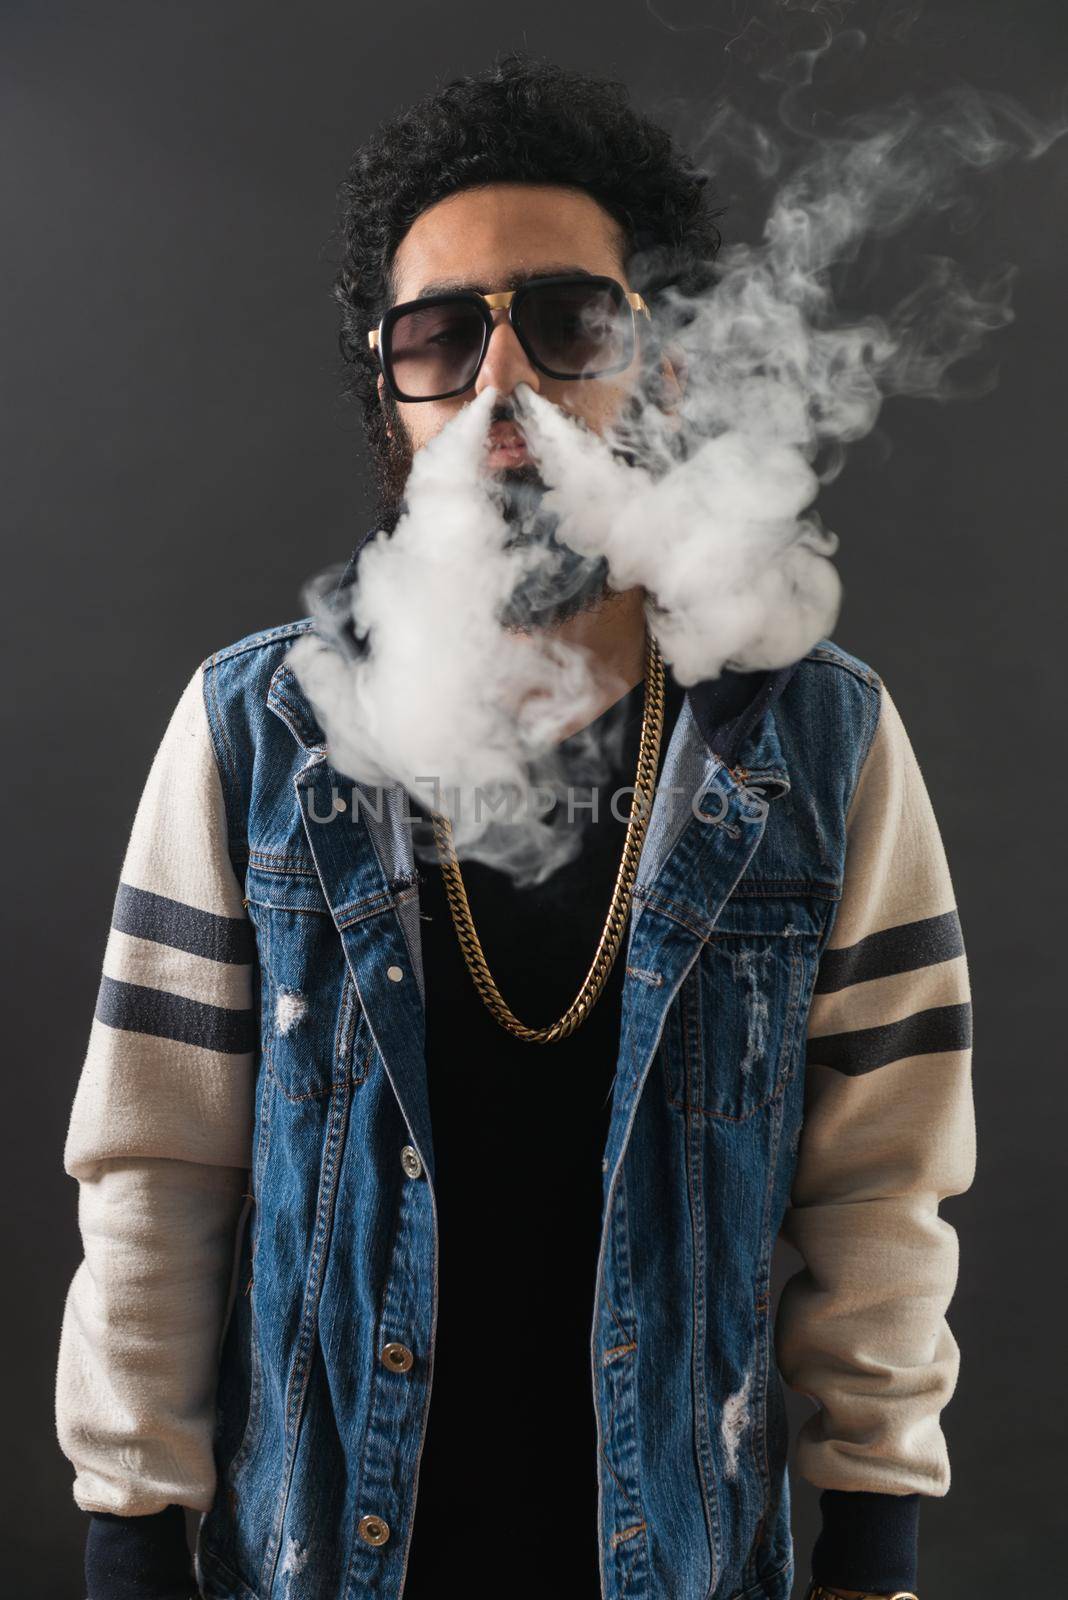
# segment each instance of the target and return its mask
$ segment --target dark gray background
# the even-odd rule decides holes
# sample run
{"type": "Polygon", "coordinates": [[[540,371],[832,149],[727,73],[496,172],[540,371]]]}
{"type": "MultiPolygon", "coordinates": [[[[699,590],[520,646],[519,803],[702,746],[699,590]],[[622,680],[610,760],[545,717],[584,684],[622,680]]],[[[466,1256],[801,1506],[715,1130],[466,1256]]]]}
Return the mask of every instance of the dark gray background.
{"type": "MultiPolygon", "coordinates": [[[[437,11],[403,0],[372,10],[339,4],[67,5],[6,3],[2,17],[4,488],[7,666],[9,1000],[5,1193],[7,1309],[3,1590],[17,1594],[80,1598],[84,1524],[53,1429],[53,1377],[63,1297],[80,1255],[74,1183],[62,1173],[62,1144],[91,1019],[120,859],[147,767],[181,687],[204,655],[251,630],[303,615],[299,588],[312,571],[344,557],[369,518],[356,420],[339,401],[329,242],[335,190],[351,151],[379,120],[456,70],[477,69],[512,43],[626,79],[644,104],[690,116],[725,78],[745,80],[730,41],[751,9],[739,0],[502,7],[498,0],[437,11]]],[[[893,399],[820,506],[840,538],[846,601],[834,636],[882,672],[902,712],[929,786],[957,889],[974,985],[979,1164],[973,1190],[942,1207],[961,1237],[961,1276],[949,1317],[964,1356],[958,1390],[943,1415],[954,1475],[949,1496],[923,1506],[920,1587],[926,1599],[1037,1592],[1062,1580],[1064,1361],[1061,1210],[1063,1158],[1063,891],[1058,814],[1064,779],[1060,639],[1064,572],[1066,144],[1039,163],[1006,167],[983,188],[975,225],[957,240],[962,261],[1016,261],[1015,321],[990,341],[1000,380],[986,398],[945,405],[893,399]]],[[[887,91],[921,75],[1001,89],[1048,113],[1063,83],[1068,25],[1054,2],[970,3],[925,19],[915,47],[885,51],[887,91]]],[[[816,1491],[793,1477],[800,1589],[816,1527],[816,1491]]]]}

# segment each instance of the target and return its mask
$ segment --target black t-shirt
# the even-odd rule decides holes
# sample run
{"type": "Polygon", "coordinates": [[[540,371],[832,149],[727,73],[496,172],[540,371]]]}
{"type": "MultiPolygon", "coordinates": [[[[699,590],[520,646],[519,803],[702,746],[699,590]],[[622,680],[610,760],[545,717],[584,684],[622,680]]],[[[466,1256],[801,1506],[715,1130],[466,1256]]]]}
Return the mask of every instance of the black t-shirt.
{"type": "MultiPolygon", "coordinates": [[[[564,1574],[573,1600],[596,1600],[600,1593],[597,1545],[597,1452],[590,1346],[602,1206],[602,1169],[618,1044],[627,930],[605,986],[587,1018],[568,1038],[549,1044],[524,1042],[499,1025],[480,998],[462,958],[437,861],[419,862],[427,1017],[427,1062],[439,1221],[439,1306],[428,1425],[421,1462],[405,1600],[437,1600],[446,1576],[463,1570],[470,1600],[497,1600],[504,1582],[511,1600],[544,1595],[564,1574]]],[[[597,820],[581,827],[581,852],[537,886],[519,889],[507,874],[476,861],[460,862],[482,951],[504,1000],[523,1023],[540,1028],[564,1014],[580,987],[597,947],[620,864],[629,805],[636,767],[645,689],[641,682],[593,724],[600,731],[623,721],[621,748],[598,792],[597,820]]],[[[684,694],[668,672],[661,763],[684,694]]],[[[560,746],[565,763],[581,734],[560,746]]],[[[411,815],[427,816],[412,800],[411,815]]]]}

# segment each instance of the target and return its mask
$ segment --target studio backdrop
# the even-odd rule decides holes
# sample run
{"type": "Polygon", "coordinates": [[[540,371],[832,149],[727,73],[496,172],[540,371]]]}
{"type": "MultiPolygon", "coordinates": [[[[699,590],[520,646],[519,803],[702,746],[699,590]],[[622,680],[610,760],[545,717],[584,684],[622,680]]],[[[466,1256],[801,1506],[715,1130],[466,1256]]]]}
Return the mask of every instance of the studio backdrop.
{"type": "MultiPolygon", "coordinates": [[[[819,460],[818,526],[834,534],[843,595],[832,637],[885,676],[924,772],[953,876],[972,982],[978,1161],[974,1185],[941,1208],[960,1239],[960,1271],[948,1319],[961,1349],[960,1381],[943,1417],[952,1468],[950,1493],[923,1508],[919,1589],[930,1600],[1052,1592],[1061,1586],[1065,1370],[1063,1358],[1063,858],[1056,802],[1064,787],[1062,629],[1064,583],[1068,161],[1064,93],[1068,24],[1056,0],[984,0],[796,6],[771,0],[656,0],[535,7],[234,3],[184,6],[9,0],[0,19],[0,151],[6,204],[2,274],[6,615],[8,1097],[3,1212],[9,1294],[3,1334],[9,1387],[3,1499],[5,1593],[81,1598],[85,1525],[54,1430],[54,1376],[64,1297],[81,1254],[74,1182],[63,1172],[63,1141],[92,1019],[120,861],[151,757],[196,663],[241,636],[304,616],[308,580],[344,562],[374,522],[373,483],[337,345],[335,195],[353,152],[383,120],[453,76],[513,48],[620,80],[713,174],[725,251],[760,244],[787,173],[778,152],[834,140],[865,117],[915,118],[929,166],[843,244],[825,279],[842,325],[883,326],[903,354],[882,369],[882,389],[864,424],[831,430],[819,460]]],[[[818,1527],[817,1490],[793,1479],[798,1595],[818,1527]]],[[[776,1290],[797,1262],[784,1245],[774,1264],[776,1290]]],[[[791,1394],[792,1431],[811,1408],[791,1394]]]]}

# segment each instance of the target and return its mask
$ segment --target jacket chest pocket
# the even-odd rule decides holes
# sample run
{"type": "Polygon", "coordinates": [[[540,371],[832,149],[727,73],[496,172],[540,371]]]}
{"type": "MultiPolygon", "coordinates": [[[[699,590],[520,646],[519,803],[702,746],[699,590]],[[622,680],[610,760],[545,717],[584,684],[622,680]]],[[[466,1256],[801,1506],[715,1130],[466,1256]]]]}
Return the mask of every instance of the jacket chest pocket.
{"type": "Polygon", "coordinates": [[[717,929],[702,945],[669,1014],[664,1043],[668,1097],[675,1106],[699,1115],[738,1121],[746,1119],[781,1095],[803,1055],[803,1045],[818,960],[820,937],[815,918],[785,914],[778,919],[762,905],[752,919],[733,911],[726,927],[717,929]]]}
{"type": "Polygon", "coordinates": [[[294,1102],[327,1096],[348,1080],[359,1082],[367,1074],[373,1054],[373,1041],[349,972],[341,940],[315,874],[250,866],[246,879],[247,911],[255,927],[260,967],[260,1037],[263,1063],[284,1096],[294,1102]]]}

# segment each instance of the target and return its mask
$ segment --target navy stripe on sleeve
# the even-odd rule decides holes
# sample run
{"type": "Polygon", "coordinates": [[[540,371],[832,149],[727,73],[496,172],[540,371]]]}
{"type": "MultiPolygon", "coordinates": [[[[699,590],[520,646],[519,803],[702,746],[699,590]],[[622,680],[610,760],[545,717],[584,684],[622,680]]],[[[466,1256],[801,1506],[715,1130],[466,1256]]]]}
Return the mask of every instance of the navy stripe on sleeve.
{"type": "Polygon", "coordinates": [[[900,1060],[920,1055],[967,1049],[972,1043],[972,1006],[968,1002],[922,1010],[893,1023],[811,1038],[807,1042],[806,1063],[827,1066],[849,1075],[857,1075],[900,1060]]]}
{"type": "Polygon", "coordinates": [[[255,1049],[257,1031],[254,1011],[222,1008],[145,986],[118,981],[105,975],[101,981],[95,1013],[97,1018],[111,1027],[195,1045],[221,1053],[244,1054],[255,1049]]]}
{"type": "Polygon", "coordinates": [[[217,961],[234,964],[252,962],[255,951],[255,939],[251,923],[245,918],[232,918],[201,910],[174,899],[120,883],[114,904],[112,926],[121,932],[217,961]]]}
{"type": "Polygon", "coordinates": [[[958,911],[954,909],[943,914],[910,922],[880,931],[846,948],[823,951],[815,987],[815,993],[834,992],[854,984],[932,965],[955,958],[963,953],[964,948],[958,911]]]}

